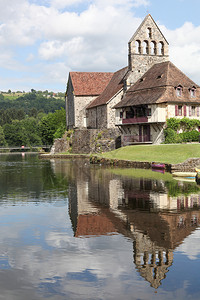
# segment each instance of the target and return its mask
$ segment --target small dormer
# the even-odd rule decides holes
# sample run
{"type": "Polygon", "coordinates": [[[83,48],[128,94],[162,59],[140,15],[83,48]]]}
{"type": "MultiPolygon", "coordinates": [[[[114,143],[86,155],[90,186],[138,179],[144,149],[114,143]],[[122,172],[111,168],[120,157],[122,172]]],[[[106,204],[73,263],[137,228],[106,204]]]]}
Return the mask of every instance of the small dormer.
{"type": "Polygon", "coordinates": [[[190,97],[193,98],[197,97],[196,96],[196,87],[194,86],[191,88],[189,88],[190,97]]]}
{"type": "Polygon", "coordinates": [[[183,92],[183,87],[181,85],[177,85],[179,86],[175,87],[176,95],[177,97],[181,97],[183,92]]]}

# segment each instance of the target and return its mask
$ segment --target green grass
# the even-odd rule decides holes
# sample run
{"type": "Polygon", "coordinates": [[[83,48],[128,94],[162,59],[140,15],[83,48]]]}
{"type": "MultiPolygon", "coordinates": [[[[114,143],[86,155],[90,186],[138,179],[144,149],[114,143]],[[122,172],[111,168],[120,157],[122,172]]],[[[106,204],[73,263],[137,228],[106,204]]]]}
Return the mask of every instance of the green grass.
{"type": "Polygon", "coordinates": [[[143,161],[152,162],[152,161],[165,163],[169,163],[174,164],[183,162],[189,158],[200,158],[200,144],[181,144],[159,145],[139,145],[123,147],[110,152],[104,153],[100,156],[110,159],[126,160],[137,161],[143,161]]]}

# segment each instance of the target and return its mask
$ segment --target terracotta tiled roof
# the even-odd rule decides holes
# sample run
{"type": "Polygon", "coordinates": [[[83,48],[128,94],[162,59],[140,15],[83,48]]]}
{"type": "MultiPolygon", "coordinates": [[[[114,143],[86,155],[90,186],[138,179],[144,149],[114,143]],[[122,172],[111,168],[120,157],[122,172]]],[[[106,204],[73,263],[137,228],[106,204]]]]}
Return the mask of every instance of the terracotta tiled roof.
{"type": "Polygon", "coordinates": [[[123,87],[123,79],[128,70],[128,67],[126,67],[114,73],[110,81],[102,93],[96,99],[91,102],[87,108],[87,109],[92,108],[97,106],[106,104],[110,99],[120,91],[123,87]]]}
{"type": "Polygon", "coordinates": [[[122,101],[114,107],[117,108],[135,105],[145,104],[162,103],[169,102],[178,103],[200,103],[200,87],[190,79],[174,65],[170,61],[162,63],[156,64],[145,73],[134,85],[130,87],[122,101]],[[180,84],[183,89],[181,97],[177,96],[175,88],[179,86],[180,84]],[[196,97],[191,97],[189,89],[194,87],[196,88],[196,97]]]}
{"type": "Polygon", "coordinates": [[[113,74],[114,73],[102,72],[70,72],[69,75],[71,79],[74,90],[75,95],[78,96],[96,96],[100,95],[107,85],[111,79],[113,74]]]}

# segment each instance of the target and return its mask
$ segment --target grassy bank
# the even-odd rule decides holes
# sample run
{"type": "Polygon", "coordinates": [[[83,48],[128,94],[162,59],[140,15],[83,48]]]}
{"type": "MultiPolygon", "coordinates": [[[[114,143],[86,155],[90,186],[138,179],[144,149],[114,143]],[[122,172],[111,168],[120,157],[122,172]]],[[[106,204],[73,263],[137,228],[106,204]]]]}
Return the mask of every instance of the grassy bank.
{"type": "Polygon", "coordinates": [[[139,145],[123,147],[113,151],[101,154],[101,156],[110,159],[128,160],[135,161],[142,161],[153,162],[151,161],[159,162],[175,164],[183,162],[189,158],[200,158],[200,144],[171,144],[169,145],[139,145]]]}

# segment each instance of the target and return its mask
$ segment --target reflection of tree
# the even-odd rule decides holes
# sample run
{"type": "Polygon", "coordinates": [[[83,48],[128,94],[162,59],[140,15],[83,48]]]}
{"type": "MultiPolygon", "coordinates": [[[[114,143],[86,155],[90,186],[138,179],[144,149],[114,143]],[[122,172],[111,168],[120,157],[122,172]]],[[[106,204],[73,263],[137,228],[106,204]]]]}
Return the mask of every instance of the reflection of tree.
{"type": "Polygon", "coordinates": [[[180,181],[173,180],[171,181],[169,181],[165,182],[165,185],[168,191],[169,196],[173,196],[184,195],[188,195],[192,193],[198,193],[200,190],[199,186],[196,185],[198,184],[191,182],[185,182],[184,184],[179,182],[180,181]]]}
{"type": "Polygon", "coordinates": [[[24,157],[20,154],[10,154],[6,155],[1,155],[0,160],[0,196],[3,200],[4,197],[10,198],[15,200],[13,201],[22,201],[22,197],[33,199],[37,199],[42,198],[39,200],[46,198],[50,201],[51,195],[53,193],[59,193],[61,192],[66,195],[67,190],[68,186],[68,181],[60,174],[55,174],[50,161],[42,161],[38,159],[36,155],[25,155],[24,157]]]}

